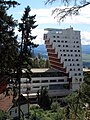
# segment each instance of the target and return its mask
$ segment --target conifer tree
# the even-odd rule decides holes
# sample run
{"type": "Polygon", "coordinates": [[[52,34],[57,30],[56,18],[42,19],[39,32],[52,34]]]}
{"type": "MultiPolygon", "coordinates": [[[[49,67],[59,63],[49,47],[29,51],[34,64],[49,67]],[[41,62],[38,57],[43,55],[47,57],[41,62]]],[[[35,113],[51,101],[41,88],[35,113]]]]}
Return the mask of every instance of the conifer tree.
{"type": "Polygon", "coordinates": [[[29,15],[31,10],[29,6],[28,5],[25,9],[24,13],[21,19],[21,23],[19,23],[19,32],[22,32],[22,37],[21,46],[21,50],[23,58],[23,62],[22,65],[25,61],[29,64],[32,64],[30,62],[30,58],[32,55],[32,48],[37,47],[37,45],[33,43],[33,40],[36,39],[37,36],[33,36],[32,34],[32,30],[36,28],[38,26],[36,25],[35,24],[36,21],[35,20],[36,15],[32,15],[32,16],[29,15]]]}
{"type": "Polygon", "coordinates": [[[18,5],[18,3],[14,1],[12,2],[13,1],[9,1],[1,0],[0,3],[0,77],[1,77],[7,74],[7,73],[10,74],[10,71],[15,68],[15,63],[17,56],[17,51],[18,45],[17,40],[17,36],[15,36],[14,30],[17,24],[15,23],[18,22],[14,20],[12,16],[11,14],[11,16],[7,15],[7,10],[12,6],[18,5]]]}

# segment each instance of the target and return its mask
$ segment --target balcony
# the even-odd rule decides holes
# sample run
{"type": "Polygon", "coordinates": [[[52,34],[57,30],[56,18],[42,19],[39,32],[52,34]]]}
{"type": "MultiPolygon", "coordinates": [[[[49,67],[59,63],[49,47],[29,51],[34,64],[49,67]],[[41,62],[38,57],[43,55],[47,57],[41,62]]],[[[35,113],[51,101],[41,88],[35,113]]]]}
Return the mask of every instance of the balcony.
{"type": "Polygon", "coordinates": [[[59,66],[52,64],[51,65],[52,67],[61,71],[66,73],[66,68],[63,68],[59,66]]]}
{"type": "Polygon", "coordinates": [[[59,62],[60,64],[60,59],[58,58],[49,56],[49,60],[59,62]]]}
{"type": "Polygon", "coordinates": [[[52,46],[53,45],[50,44],[46,45],[47,50],[48,48],[52,48],[52,46]]]}
{"type": "Polygon", "coordinates": [[[54,61],[50,59],[50,62],[52,66],[53,64],[60,67],[63,67],[63,63],[57,62],[59,61],[54,61]]]}
{"type": "Polygon", "coordinates": [[[50,53],[55,53],[55,49],[51,48],[52,49],[47,49],[47,52],[50,53]]]}
{"type": "Polygon", "coordinates": [[[48,53],[49,58],[50,57],[54,57],[58,58],[58,54],[54,53],[48,53]]]}

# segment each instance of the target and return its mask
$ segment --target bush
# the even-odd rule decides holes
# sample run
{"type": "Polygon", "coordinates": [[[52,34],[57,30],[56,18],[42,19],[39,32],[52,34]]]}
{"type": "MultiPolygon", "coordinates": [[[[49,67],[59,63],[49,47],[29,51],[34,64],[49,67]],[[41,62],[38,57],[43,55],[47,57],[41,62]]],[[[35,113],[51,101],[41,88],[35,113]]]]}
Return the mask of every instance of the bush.
{"type": "Polygon", "coordinates": [[[54,112],[58,111],[57,110],[60,106],[58,102],[53,102],[51,105],[51,110],[54,112]]]}

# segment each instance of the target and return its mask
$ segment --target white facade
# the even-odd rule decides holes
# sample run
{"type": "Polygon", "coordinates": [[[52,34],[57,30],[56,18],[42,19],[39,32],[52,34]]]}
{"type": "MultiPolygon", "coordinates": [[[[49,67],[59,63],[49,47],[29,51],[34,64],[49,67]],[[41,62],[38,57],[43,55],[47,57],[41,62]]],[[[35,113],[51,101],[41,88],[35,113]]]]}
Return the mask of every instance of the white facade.
{"type": "Polygon", "coordinates": [[[73,90],[69,89],[69,83],[67,74],[65,74],[59,71],[54,69],[44,68],[42,69],[31,69],[33,75],[31,75],[31,82],[29,82],[29,79],[25,78],[21,78],[21,92],[22,92],[24,96],[28,96],[26,95],[27,91],[27,87],[29,88],[28,92],[29,98],[35,98],[33,97],[37,96],[37,92],[39,89],[39,92],[42,88],[46,88],[48,91],[49,96],[54,98],[58,98],[58,99],[62,97],[63,96],[67,95],[73,90]]]}
{"type": "MultiPolygon", "coordinates": [[[[52,49],[56,50],[55,51],[55,54],[58,54],[58,59],[60,59],[60,63],[64,64],[63,65],[63,69],[64,68],[66,69],[66,73],[69,73],[69,78],[72,78],[72,89],[73,91],[79,88],[80,85],[83,81],[83,68],[82,59],[81,42],[80,31],[76,31],[72,29],[74,28],[62,29],[56,29],[48,28],[43,30],[45,30],[44,38],[46,45],[48,54],[49,57],[51,58],[49,54],[50,53],[49,51],[48,53],[49,49],[48,45],[52,45],[52,49]]],[[[51,66],[53,66],[52,63],[51,63],[51,66]]],[[[50,60],[51,62],[52,62],[52,60],[50,60]]],[[[55,64],[54,65],[55,67],[55,64]]]]}

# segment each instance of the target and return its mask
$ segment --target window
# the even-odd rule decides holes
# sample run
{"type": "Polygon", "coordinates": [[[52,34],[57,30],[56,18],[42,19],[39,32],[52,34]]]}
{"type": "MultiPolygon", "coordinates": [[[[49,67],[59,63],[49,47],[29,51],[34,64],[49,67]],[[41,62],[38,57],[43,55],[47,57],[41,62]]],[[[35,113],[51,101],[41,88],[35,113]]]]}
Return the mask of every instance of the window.
{"type": "Polygon", "coordinates": [[[77,51],[80,52],[80,50],[77,51]]]}
{"type": "Polygon", "coordinates": [[[70,70],[71,71],[72,71],[71,67],[70,70]]]}
{"type": "Polygon", "coordinates": [[[60,48],[60,53],[62,51],[60,48]]]}
{"type": "Polygon", "coordinates": [[[52,37],[55,38],[55,36],[52,37]]]}
{"type": "Polygon", "coordinates": [[[59,79],[58,82],[64,82],[64,79],[59,79]]]}
{"type": "Polygon", "coordinates": [[[33,86],[33,88],[39,88],[39,86],[33,86]]]}
{"type": "Polygon", "coordinates": [[[67,55],[70,56],[70,54],[67,55]]]}
{"type": "Polygon", "coordinates": [[[66,56],[66,54],[63,55],[66,56]]]}
{"type": "Polygon", "coordinates": [[[50,82],[56,82],[56,80],[50,80],[50,82]]]}
{"type": "Polygon", "coordinates": [[[33,83],[40,83],[40,81],[38,80],[34,81],[31,82],[33,83]]]}
{"type": "Polygon", "coordinates": [[[72,65],[71,63],[70,66],[72,65]]]}
{"type": "Polygon", "coordinates": [[[68,61],[71,61],[71,59],[68,59],[68,61]]]}
{"type": "Polygon", "coordinates": [[[79,48],[79,46],[76,47],[79,48]]]}
{"type": "Polygon", "coordinates": [[[47,39],[47,34],[44,34],[44,39],[47,39]]]}
{"type": "Polygon", "coordinates": [[[75,44],[73,47],[75,48],[75,44]]]}
{"type": "Polygon", "coordinates": [[[67,59],[64,60],[67,61],[67,59]]]}
{"type": "Polygon", "coordinates": [[[42,86],[42,88],[48,88],[48,86],[42,86]]]}
{"type": "Polygon", "coordinates": [[[81,73],[77,74],[80,75],[81,75],[81,73]]]}
{"type": "Polygon", "coordinates": [[[75,76],[77,76],[77,73],[75,73],[75,76]]]}
{"type": "Polygon", "coordinates": [[[78,56],[76,53],[75,56],[78,56]]]}
{"type": "Polygon", "coordinates": [[[68,47],[68,45],[65,46],[68,47]]]}
{"type": "Polygon", "coordinates": [[[51,84],[53,85],[49,85],[49,89],[52,90],[56,90],[63,89],[63,84],[51,84]]]}
{"type": "Polygon", "coordinates": [[[73,50],[70,50],[70,52],[73,52],[73,50]]]}
{"type": "Polygon", "coordinates": [[[63,43],[65,41],[60,41],[63,43]]]}
{"type": "Polygon", "coordinates": [[[67,43],[67,41],[64,42],[67,43]]]}
{"type": "Polygon", "coordinates": [[[56,37],[59,38],[59,36],[56,37]]]}
{"type": "Polygon", "coordinates": [[[65,50],[68,52],[69,52],[69,50],[65,50]]]}
{"type": "Polygon", "coordinates": [[[74,59],[71,60],[74,61],[74,59]]]}
{"type": "Polygon", "coordinates": [[[78,71],[80,71],[80,68],[78,68],[78,71]]]}
{"type": "Polygon", "coordinates": [[[78,59],[75,60],[78,61],[78,59]]]}
{"type": "Polygon", "coordinates": [[[77,66],[80,66],[78,63],[77,66]]]}
{"type": "Polygon", "coordinates": [[[56,42],[61,42],[59,40],[56,42]]]}
{"type": "Polygon", "coordinates": [[[82,78],[80,78],[79,81],[82,82],[82,78]]]}
{"type": "Polygon", "coordinates": [[[77,40],[76,43],[79,43],[77,40]]]}
{"type": "Polygon", "coordinates": [[[58,45],[59,48],[61,45],[58,45]]]}
{"type": "Polygon", "coordinates": [[[74,50],[74,52],[77,52],[77,50],[74,50]]]}
{"type": "Polygon", "coordinates": [[[41,83],[47,83],[49,81],[47,80],[42,80],[41,83]]]}
{"type": "Polygon", "coordinates": [[[63,46],[64,48],[64,45],[63,46]]]}
{"type": "Polygon", "coordinates": [[[70,55],[73,56],[73,54],[70,55]]]}
{"type": "Polygon", "coordinates": [[[62,51],[65,52],[65,50],[62,51]]]}
{"type": "Polygon", "coordinates": [[[52,41],[55,42],[56,42],[56,40],[52,41]]]}

